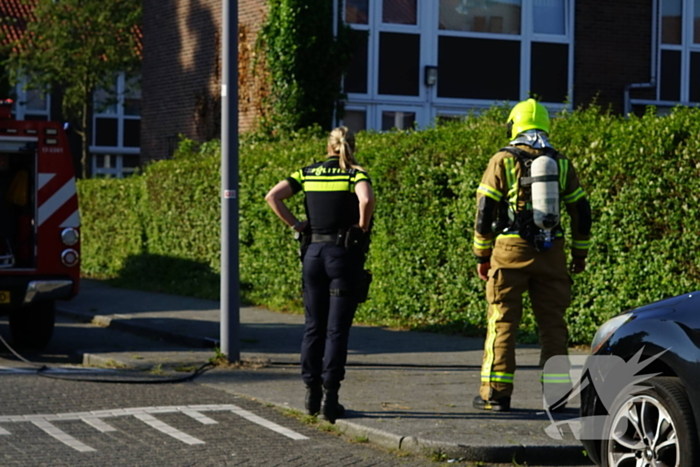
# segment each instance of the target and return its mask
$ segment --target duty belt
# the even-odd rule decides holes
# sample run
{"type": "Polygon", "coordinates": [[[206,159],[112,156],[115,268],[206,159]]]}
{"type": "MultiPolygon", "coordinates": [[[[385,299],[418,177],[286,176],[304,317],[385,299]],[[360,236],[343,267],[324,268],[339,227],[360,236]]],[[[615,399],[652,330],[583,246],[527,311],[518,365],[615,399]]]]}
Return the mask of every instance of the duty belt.
{"type": "Polygon", "coordinates": [[[318,234],[312,233],[311,240],[312,243],[336,243],[339,237],[339,234],[318,234]]]}

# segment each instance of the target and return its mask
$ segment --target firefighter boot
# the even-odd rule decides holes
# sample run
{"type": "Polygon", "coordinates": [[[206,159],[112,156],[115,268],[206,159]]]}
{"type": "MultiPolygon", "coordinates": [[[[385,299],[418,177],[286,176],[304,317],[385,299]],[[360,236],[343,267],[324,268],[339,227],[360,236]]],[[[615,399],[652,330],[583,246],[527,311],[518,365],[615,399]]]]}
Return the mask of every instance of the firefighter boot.
{"type": "Polygon", "coordinates": [[[473,401],[473,406],[475,409],[491,411],[507,412],[510,411],[510,397],[506,397],[496,400],[485,400],[478,394],[473,401]]]}
{"type": "Polygon", "coordinates": [[[321,410],[322,415],[324,419],[331,423],[335,423],[336,419],[344,417],[345,408],[338,402],[338,392],[340,387],[340,383],[323,383],[323,391],[324,395],[321,410]]]}
{"type": "Polygon", "coordinates": [[[319,381],[317,382],[313,382],[306,385],[305,407],[308,415],[316,416],[320,412],[323,393],[322,383],[319,381]]]}

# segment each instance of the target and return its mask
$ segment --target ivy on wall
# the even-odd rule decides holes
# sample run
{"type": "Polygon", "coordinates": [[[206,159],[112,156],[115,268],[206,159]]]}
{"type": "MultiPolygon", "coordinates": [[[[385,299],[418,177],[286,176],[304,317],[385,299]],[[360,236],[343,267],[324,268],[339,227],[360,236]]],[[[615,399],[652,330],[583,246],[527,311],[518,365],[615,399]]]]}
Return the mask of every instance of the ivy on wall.
{"type": "MultiPolygon", "coordinates": [[[[263,114],[260,127],[265,133],[274,134],[311,127],[317,125],[326,130],[330,129],[335,111],[342,111],[341,77],[348,67],[352,48],[350,29],[333,16],[333,2],[326,0],[268,0],[268,14],[258,36],[257,47],[260,53],[265,59],[269,74],[270,90],[265,102],[266,110],[263,114]],[[338,33],[334,34],[334,20],[339,24],[338,33]]],[[[342,2],[338,0],[338,12],[342,2]]]]}

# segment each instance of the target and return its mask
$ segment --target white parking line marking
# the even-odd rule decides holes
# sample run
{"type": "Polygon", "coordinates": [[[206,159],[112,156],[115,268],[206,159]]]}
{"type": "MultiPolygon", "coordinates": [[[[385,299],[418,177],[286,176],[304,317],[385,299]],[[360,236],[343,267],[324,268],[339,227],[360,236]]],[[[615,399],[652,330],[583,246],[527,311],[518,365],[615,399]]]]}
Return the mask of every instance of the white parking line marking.
{"type": "Polygon", "coordinates": [[[72,448],[80,452],[94,452],[96,449],[87,446],[47,421],[43,420],[32,420],[32,423],[54,438],[72,448]]]}
{"type": "Polygon", "coordinates": [[[96,417],[80,417],[81,420],[90,425],[99,431],[103,433],[112,432],[116,432],[117,430],[115,428],[96,417]]]}
{"type": "Polygon", "coordinates": [[[208,425],[218,424],[218,422],[204,415],[200,412],[194,410],[186,409],[182,409],[181,412],[186,415],[190,417],[203,424],[208,425]]]}
{"type": "Polygon", "coordinates": [[[168,425],[149,414],[143,413],[137,413],[133,416],[159,431],[183,442],[190,445],[205,444],[205,442],[180,431],[169,425],[168,425]]]}
{"type": "Polygon", "coordinates": [[[305,440],[310,438],[283,427],[273,422],[267,420],[239,407],[232,405],[232,412],[252,422],[260,425],[294,440],[305,440]]]}
{"type": "MultiPolygon", "coordinates": [[[[190,445],[206,444],[201,440],[193,437],[155,418],[150,414],[165,413],[181,413],[205,425],[219,424],[217,421],[203,414],[202,412],[231,412],[261,426],[294,440],[308,440],[309,438],[254,414],[235,405],[230,404],[212,405],[203,405],[143,407],[75,412],[71,413],[14,415],[0,416],[0,423],[10,423],[31,422],[48,434],[74,449],[83,452],[94,452],[94,449],[82,443],[61,430],[51,423],[57,421],[81,421],[91,426],[102,433],[119,431],[103,420],[108,418],[127,417],[132,416],[141,420],[153,428],[190,445]]],[[[12,435],[5,429],[0,427],[0,435],[12,435]]]]}

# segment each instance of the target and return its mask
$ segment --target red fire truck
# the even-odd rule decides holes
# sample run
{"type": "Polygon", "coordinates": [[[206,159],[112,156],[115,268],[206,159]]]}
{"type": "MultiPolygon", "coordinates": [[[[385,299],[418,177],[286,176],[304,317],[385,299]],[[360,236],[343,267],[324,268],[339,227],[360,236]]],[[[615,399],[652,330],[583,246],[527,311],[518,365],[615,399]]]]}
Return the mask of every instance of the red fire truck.
{"type": "Polygon", "coordinates": [[[43,121],[14,121],[11,115],[11,101],[0,101],[0,315],[8,315],[13,343],[19,347],[30,348],[43,348],[51,340],[55,319],[55,299],[71,299],[78,293],[80,272],[80,221],[73,163],[66,133],[60,123],[43,121]]]}

